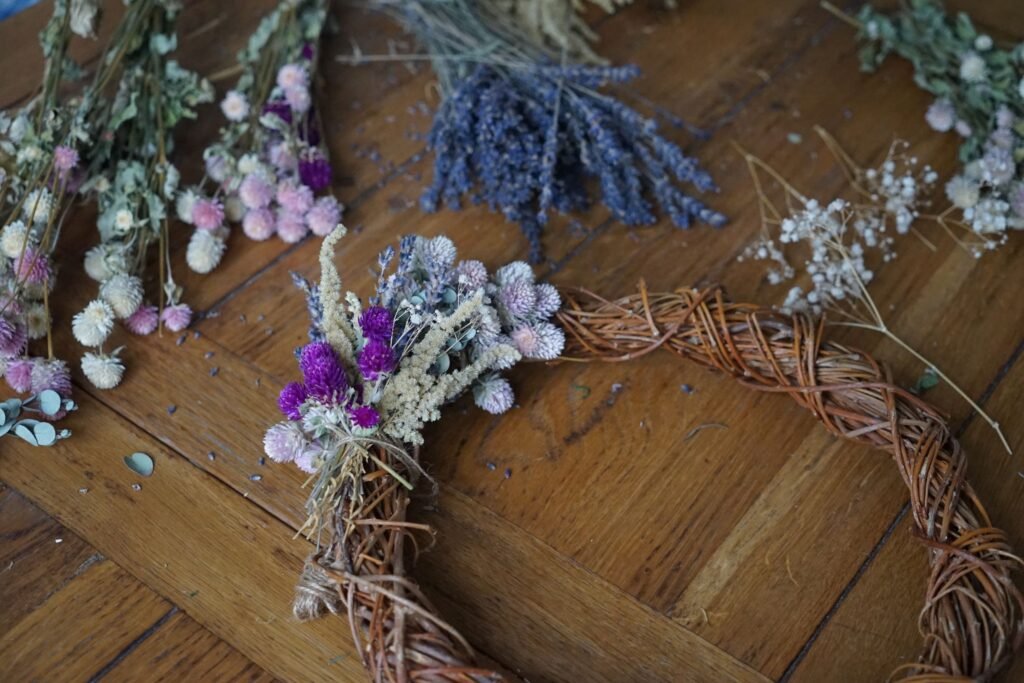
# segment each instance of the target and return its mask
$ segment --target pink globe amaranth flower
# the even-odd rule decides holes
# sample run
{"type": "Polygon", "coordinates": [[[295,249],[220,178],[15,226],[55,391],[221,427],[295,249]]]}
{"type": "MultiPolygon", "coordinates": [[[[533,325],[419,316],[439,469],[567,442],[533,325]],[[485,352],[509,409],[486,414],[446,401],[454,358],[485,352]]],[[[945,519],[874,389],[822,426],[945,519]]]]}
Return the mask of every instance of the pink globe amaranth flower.
{"type": "Polygon", "coordinates": [[[264,439],[264,450],[267,456],[276,462],[285,463],[293,461],[306,450],[310,450],[311,446],[299,427],[295,423],[287,422],[282,422],[271,427],[266,433],[264,439]]]}
{"type": "Polygon", "coordinates": [[[27,333],[23,325],[12,321],[0,315],[0,358],[15,358],[21,355],[25,352],[27,345],[27,333]]]}
{"type": "Polygon", "coordinates": [[[312,208],[307,212],[305,219],[308,226],[315,235],[322,237],[329,235],[340,223],[342,207],[334,197],[326,196],[317,200],[312,208]]]}
{"type": "Polygon", "coordinates": [[[192,216],[193,223],[195,227],[202,230],[211,231],[218,229],[223,225],[225,215],[223,205],[220,201],[214,199],[204,198],[197,199],[193,207],[192,216]]]}
{"type": "Polygon", "coordinates": [[[286,91],[291,89],[308,87],[309,81],[309,74],[306,68],[299,64],[286,64],[281,67],[278,72],[276,78],[277,84],[281,89],[286,91]]]}
{"type": "Polygon", "coordinates": [[[26,393],[31,390],[32,382],[32,371],[35,364],[34,360],[24,359],[17,359],[9,362],[6,369],[5,378],[12,390],[18,393],[26,393]]]}
{"type": "Polygon", "coordinates": [[[274,190],[264,177],[259,174],[252,173],[245,177],[239,187],[238,191],[238,195],[244,206],[249,209],[257,209],[266,207],[270,204],[274,197],[274,190]]]}
{"type": "Polygon", "coordinates": [[[380,414],[373,406],[363,405],[350,410],[349,414],[353,424],[359,428],[368,429],[377,426],[380,420],[380,414]]]}
{"type": "Polygon", "coordinates": [[[45,390],[55,391],[63,397],[70,397],[72,392],[72,385],[70,371],[66,363],[57,359],[49,360],[40,357],[34,362],[31,373],[31,392],[37,394],[45,390]]]}
{"type": "Polygon", "coordinates": [[[312,190],[304,185],[298,184],[290,180],[286,180],[279,183],[276,193],[276,199],[281,208],[287,211],[299,214],[304,214],[312,208],[314,202],[312,190]]]}
{"type": "Polygon", "coordinates": [[[304,87],[288,88],[284,92],[285,99],[292,110],[298,114],[303,114],[309,110],[311,106],[311,97],[308,88],[304,87]]]}
{"type": "Polygon", "coordinates": [[[41,285],[48,282],[51,271],[48,257],[37,249],[33,247],[27,247],[21,257],[15,259],[15,271],[18,279],[31,285],[41,285]]]}
{"type": "Polygon", "coordinates": [[[302,215],[285,210],[278,213],[276,224],[276,229],[279,236],[284,242],[291,244],[301,241],[308,234],[308,228],[302,215]]]}
{"type": "Polygon", "coordinates": [[[269,158],[272,164],[280,171],[292,171],[296,169],[298,161],[295,153],[287,142],[280,142],[273,145],[269,148],[269,158]]]}
{"type": "Polygon", "coordinates": [[[247,211],[242,220],[242,225],[244,234],[251,239],[258,241],[266,240],[274,234],[276,229],[274,213],[268,208],[258,208],[247,211]]]}
{"type": "Polygon", "coordinates": [[[142,305],[134,313],[123,321],[125,325],[131,333],[142,336],[148,335],[155,331],[158,325],[159,319],[159,312],[157,307],[150,305],[142,305]]]}
{"type": "Polygon", "coordinates": [[[191,308],[186,304],[177,304],[166,307],[161,314],[161,319],[167,329],[173,332],[178,332],[187,328],[191,321],[192,313],[191,308]]]}
{"type": "Polygon", "coordinates": [[[64,145],[58,145],[54,151],[54,167],[63,178],[66,178],[70,171],[77,167],[79,160],[79,154],[75,149],[64,145]]]}

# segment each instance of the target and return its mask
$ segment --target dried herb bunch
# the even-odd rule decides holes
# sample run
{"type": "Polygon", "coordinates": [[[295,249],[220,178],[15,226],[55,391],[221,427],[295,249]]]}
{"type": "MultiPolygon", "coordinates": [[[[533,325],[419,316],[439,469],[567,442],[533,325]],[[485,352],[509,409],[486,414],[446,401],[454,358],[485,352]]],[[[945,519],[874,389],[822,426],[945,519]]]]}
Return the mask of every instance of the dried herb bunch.
{"type": "Polygon", "coordinates": [[[200,274],[212,271],[220,262],[226,247],[227,223],[240,223],[247,237],[262,241],[275,235],[287,243],[297,243],[311,232],[323,238],[339,223],[343,206],[329,194],[315,198],[331,186],[332,171],[313,94],[319,54],[319,43],[327,13],[327,0],[284,0],[263,19],[238,57],[239,79],[222,99],[220,108],[227,121],[217,141],[204,151],[206,175],[198,186],[182,192],[176,205],[179,219],[196,227],[186,253],[189,267],[200,274]]]}
{"type": "Polygon", "coordinates": [[[380,255],[377,291],[365,307],[355,293],[342,294],[341,281],[333,262],[335,245],[345,232],[340,226],[323,244],[320,256],[321,281],[318,287],[299,279],[311,316],[310,343],[296,352],[303,381],[289,383],[280,394],[279,407],[287,419],[269,429],[264,440],[265,453],[274,461],[291,462],[310,475],[309,517],[302,530],[318,543],[298,589],[295,611],[300,618],[314,617],[326,610],[347,610],[358,649],[375,680],[405,680],[430,673],[462,680],[484,673],[466,664],[472,654],[459,635],[439,618],[402,570],[407,536],[421,527],[405,521],[409,490],[424,473],[417,458],[424,424],[439,419],[442,406],[470,390],[478,406],[494,415],[507,411],[515,403],[511,384],[500,374],[522,359],[552,360],[563,350],[564,334],[549,320],[561,304],[553,286],[535,282],[531,267],[523,262],[510,263],[490,274],[480,261],[458,261],[454,244],[448,238],[405,237],[397,253],[391,247],[380,255]]]}
{"type": "Polygon", "coordinates": [[[25,106],[14,112],[0,112],[0,370],[10,388],[18,394],[32,394],[27,399],[12,398],[0,404],[0,435],[15,435],[34,445],[47,446],[68,435],[67,430],[56,431],[51,425],[21,416],[23,410],[36,411],[42,420],[57,420],[76,406],[71,398],[72,385],[67,364],[54,356],[50,304],[58,270],[52,258],[73,196],[86,177],[79,158],[80,150],[92,142],[92,129],[79,99],[62,96],[62,86],[81,77],[83,69],[67,55],[72,36],[92,37],[98,12],[95,2],[57,0],[52,15],[39,37],[45,60],[45,70],[39,91],[25,106]],[[31,355],[32,342],[46,338],[46,355],[31,355]]]}
{"type": "Polygon", "coordinates": [[[1024,598],[1012,579],[1024,563],[1014,554],[1004,531],[994,526],[980,500],[965,479],[966,457],[940,412],[910,392],[893,384],[888,370],[865,353],[828,341],[824,324],[800,313],[782,314],[753,305],[729,303],[719,289],[649,293],[642,284],[636,294],[611,301],[587,291],[568,294],[558,319],[568,335],[565,355],[569,360],[622,362],[662,349],[728,374],[752,389],[786,394],[811,412],[833,434],[889,452],[907,486],[917,535],[927,549],[931,569],[919,622],[925,648],[918,662],[899,666],[892,677],[919,682],[990,680],[1024,644],[1024,598]]]}
{"type": "Polygon", "coordinates": [[[862,41],[861,64],[864,71],[874,71],[893,53],[913,63],[916,84],[937,98],[924,115],[928,125],[939,132],[953,132],[962,138],[959,157],[964,166],[945,186],[950,205],[936,218],[961,246],[977,257],[1005,243],[1010,231],[1024,228],[1024,43],[1003,49],[991,36],[979,30],[966,12],[949,16],[939,0],[909,0],[893,13],[880,12],[868,4],[853,18],[825,2],[825,6],[858,28],[858,38],[862,41]]]}
{"type": "Polygon", "coordinates": [[[76,340],[90,350],[82,356],[83,373],[98,389],[111,389],[120,383],[124,370],[119,348],[108,352],[102,347],[119,319],[131,333],[142,335],[153,333],[160,324],[172,331],[182,331],[191,321],[191,309],[181,299],[182,292],[172,276],[168,244],[170,211],[174,205],[181,174],[169,157],[173,149],[173,132],[181,121],[196,117],[195,106],[212,99],[212,87],[196,74],[181,67],[170,55],[178,45],[174,27],[182,5],[176,0],[136,0],[130,3],[104,54],[92,84],[84,92],[83,105],[89,122],[103,122],[102,134],[84,157],[90,178],[81,190],[97,199],[100,243],[85,253],[85,271],[99,283],[99,296],[75,316],[72,327],[76,340]],[[154,246],[158,253],[158,305],[149,304],[143,287],[146,270],[154,246]]]}
{"type": "MultiPolygon", "coordinates": [[[[726,218],[683,189],[683,185],[700,193],[717,190],[711,177],[696,160],[658,132],[657,123],[602,90],[603,85],[628,82],[640,73],[632,66],[610,67],[571,59],[571,45],[553,46],[550,40],[536,37],[537,28],[524,28],[509,3],[453,2],[368,0],[371,7],[390,13],[417,37],[438,76],[442,100],[427,141],[434,154],[434,179],[421,198],[421,207],[430,212],[444,204],[456,210],[466,198],[489,206],[520,226],[529,243],[531,262],[542,259],[541,233],[551,210],[570,212],[588,207],[593,201],[592,185],[599,186],[601,199],[617,221],[630,225],[647,225],[656,222],[655,206],[682,229],[697,221],[720,227],[726,218]]],[[[390,55],[391,60],[411,59],[415,56],[390,55]]],[[[563,14],[574,17],[566,1],[563,14]]]]}

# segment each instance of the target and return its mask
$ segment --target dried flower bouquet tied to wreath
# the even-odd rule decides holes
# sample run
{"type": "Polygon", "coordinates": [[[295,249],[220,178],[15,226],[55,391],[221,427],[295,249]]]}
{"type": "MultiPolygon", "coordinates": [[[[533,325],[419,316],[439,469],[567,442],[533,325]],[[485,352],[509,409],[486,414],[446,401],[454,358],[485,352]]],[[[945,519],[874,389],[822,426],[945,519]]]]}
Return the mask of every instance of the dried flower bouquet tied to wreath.
{"type": "Polygon", "coordinates": [[[918,662],[901,666],[893,676],[918,681],[989,679],[1024,643],[1024,599],[1010,576],[1022,566],[1003,531],[994,526],[965,477],[966,457],[940,413],[923,400],[892,383],[887,370],[865,353],[826,340],[823,325],[800,313],[785,314],[749,304],[730,304],[719,288],[651,293],[641,284],[636,293],[611,301],[583,289],[559,295],[550,285],[536,283],[526,263],[507,264],[490,275],[479,261],[456,262],[455,246],[445,238],[404,238],[395,272],[385,274],[394,252],[382,253],[377,294],[365,308],[354,294],[343,295],[332,255],[343,228],[325,240],[320,255],[321,285],[298,281],[308,295],[312,341],[297,353],[303,379],[284,388],[279,403],[286,420],[270,428],[265,437],[266,454],[280,462],[291,461],[310,474],[309,520],[303,529],[317,545],[298,584],[294,612],[302,620],[331,612],[348,617],[356,647],[372,680],[418,680],[480,681],[501,679],[498,673],[477,667],[468,641],[442,619],[410,576],[410,548],[416,548],[415,534],[429,528],[406,520],[411,488],[424,474],[419,453],[423,423],[439,419],[442,405],[472,388],[477,405],[496,414],[512,405],[512,388],[500,374],[522,359],[622,362],[662,349],[725,373],[756,390],[784,393],[812,412],[831,433],[890,452],[909,490],[917,535],[928,549],[931,568],[919,624],[925,643],[918,662]]]}

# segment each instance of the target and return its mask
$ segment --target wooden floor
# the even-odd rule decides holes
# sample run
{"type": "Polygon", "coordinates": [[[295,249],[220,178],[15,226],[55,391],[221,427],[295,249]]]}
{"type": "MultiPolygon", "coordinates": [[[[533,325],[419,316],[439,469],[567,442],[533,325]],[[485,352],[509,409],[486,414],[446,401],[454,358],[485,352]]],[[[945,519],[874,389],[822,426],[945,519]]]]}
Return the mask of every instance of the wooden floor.
{"type": "MultiPolygon", "coordinates": [[[[916,614],[923,602],[927,557],[908,532],[907,495],[888,456],[837,441],[783,397],[756,394],[666,356],[652,355],[629,366],[529,366],[515,371],[520,407],[499,420],[460,404],[427,433],[426,461],[443,486],[414,516],[438,529],[438,544],[417,566],[423,585],[480,652],[530,681],[877,681],[919,652],[916,614]],[[725,424],[686,438],[696,425],[725,424]]],[[[315,275],[317,244],[252,243],[235,234],[224,265],[207,278],[186,273],[182,248],[175,250],[189,301],[207,315],[186,337],[126,339],[129,374],[120,389],[100,394],[79,380],[72,438],[51,451],[0,441],[0,672],[2,680],[364,680],[345,622],[333,618],[302,626],[289,616],[292,587],[310,545],[294,536],[305,495],[296,469],[261,463],[261,434],[275,419],[275,392],[296,373],[291,350],[305,338],[305,310],[287,272],[315,275]],[[121,460],[136,450],[155,457],[155,474],[140,480],[121,460]]],[[[930,99],[913,86],[908,65],[893,60],[874,77],[859,74],[852,30],[808,0],[686,0],[675,14],[639,4],[611,18],[594,17],[606,55],[644,67],[635,91],[715,134],[694,147],[723,187],[714,204],[734,219],[724,230],[624,229],[599,208],[547,231],[545,275],[558,284],[585,284],[607,295],[627,294],[642,275],[655,288],[722,281],[735,298],[770,303],[783,295],[734,258],[757,231],[757,207],[733,140],[769,160],[807,194],[828,201],[844,182],[811,130],[823,124],[863,163],[877,163],[895,135],[911,141],[917,154],[946,174],[954,168],[955,140],[928,131],[921,116],[930,99]]],[[[1018,548],[1024,548],[1024,344],[1024,237],[977,261],[934,233],[935,253],[913,238],[901,241],[899,259],[882,270],[872,290],[895,330],[962,383],[1002,424],[1017,455],[1007,456],[990,430],[944,387],[928,395],[948,412],[971,457],[971,480],[1018,548]]],[[[430,166],[412,132],[430,125],[419,103],[434,104],[430,73],[397,64],[352,68],[332,61],[357,39],[366,53],[402,37],[380,19],[345,8],[326,47],[326,121],[350,228],[340,258],[349,285],[369,293],[365,264],[385,244],[408,232],[455,237],[463,255],[495,264],[526,254],[518,229],[483,209],[423,216],[415,203],[430,166]]],[[[181,61],[208,74],[227,65],[271,0],[231,3],[193,0],[182,17],[181,61]]],[[[34,36],[50,10],[46,3],[0,24],[0,106],[26,97],[41,72],[34,36]]],[[[65,229],[57,314],[59,355],[77,358],[67,321],[95,290],[78,265],[82,250],[95,240],[93,211],[82,208],[65,229]]],[[[897,382],[911,385],[924,368],[875,336],[838,333],[892,363],[897,382]]],[[[1013,0],[968,4],[982,23],[1024,36],[1024,18],[1013,0]]],[[[211,114],[185,132],[178,153],[189,178],[219,118],[211,114]]],[[[1021,659],[1002,681],[1024,680],[1021,659]]]]}

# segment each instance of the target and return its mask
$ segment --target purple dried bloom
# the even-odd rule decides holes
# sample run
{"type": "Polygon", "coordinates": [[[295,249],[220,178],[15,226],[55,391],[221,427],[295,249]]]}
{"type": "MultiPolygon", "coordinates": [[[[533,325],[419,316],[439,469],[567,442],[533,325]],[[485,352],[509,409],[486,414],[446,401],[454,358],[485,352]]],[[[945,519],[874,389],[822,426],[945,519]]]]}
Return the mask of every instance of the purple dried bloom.
{"type": "Polygon", "coordinates": [[[314,234],[321,237],[328,236],[338,225],[341,218],[342,205],[333,197],[328,195],[320,198],[316,201],[312,209],[307,212],[305,218],[307,225],[314,234]]]}
{"type": "Polygon", "coordinates": [[[368,340],[376,340],[386,343],[390,342],[394,323],[393,316],[390,310],[381,306],[373,306],[364,310],[360,316],[359,323],[364,337],[368,340]]]}
{"type": "Polygon", "coordinates": [[[282,413],[291,420],[297,420],[301,419],[300,407],[306,400],[308,396],[306,389],[301,383],[295,382],[291,382],[284,387],[281,392],[278,399],[278,406],[282,413]]]}
{"type": "Polygon", "coordinates": [[[301,55],[303,59],[307,60],[312,60],[315,54],[314,48],[313,44],[309,42],[305,42],[301,50],[301,55]]]}
{"type": "Polygon", "coordinates": [[[176,304],[165,307],[161,315],[161,319],[167,329],[173,332],[178,332],[187,328],[191,321],[192,313],[191,308],[186,304],[176,304]]]}
{"type": "Polygon", "coordinates": [[[266,103],[263,108],[263,113],[276,115],[278,117],[288,124],[292,124],[292,114],[291,109],[286,102],[279,100],[271,100],[266,103]]]}
{"type": "Polygon", "coordinates": [[[75,149],[64,145],[58,145],[54,151],[54,166],[62,177],[67,177],[68,173],[78,165],[79,161],[79,154],[75,149]]]}
{"type": "Polygon", "coordinates": [[[344,372],[336,353],[328,342],[314,342],[303,348],[300,357],[300,368],[303,374],[306,389],[309,395],[325,402],[336,402],[349,387],[344,372]]]}
{"type": "Polygon", "coordinates": [[[45,390],[55,391],[63,397],[70,397],[72,392],[72,383],[69,369],[64,361],[58,360],[37,359],[31,370],[31,392],[37,394],[45,390]]]}
{"type": "Polygon", "coordinates": [[[371,381],[376,380],[382,374],[390,373],[396,366],[396,360],[392,349],[387,342],[375,339],[369,341],[361,351],[358,362],[360,371],[364,378],[371,381]]]}
{"type": "Polygon", "coordinates": [[[375,427],[380,422],[380,414],[374,407],[367,405],[363,405],[350,410],[350,417],[354,425],[360,428],[367,429],[375,427]]]}
{"type": "Polygon", "coordinates": [[[276,198],[278,202],[284,210],[298,214],[304,214],[313,206],[314,200],[312,192],[309,187],[297,184],[290,180],[286,180],[279,183],[276,192],[276,198]]]}
{"type": "Polygon", "coordinates": [[[467,260],[459,263],[455,270],[458,284],[467,290],[474,291],[484,286],[488,280],[488,273],[486,268],[483,263],[477,260],[467,260]]]}
{"type": "Polygon", "coordinates": [[[51,270],[48,257],[35,247],[27,247],[22,255],[14,260],[14,269],[18,279],[31,285],[41,285],[49,280],[51,270]]]}
{"type": "Polygon", "coordinates": [[[0,358],[14,358],[24,353],[27,345],[27,335],[26,331],[22,325],[15,323],[0,315],[0,358]]]}
{"type": "Polygon", "coordinates": [[[509,317],[513,319],[519,319],[528,316],[534,309],[536,305],[536,296],[533,284],[524,280],[513,280],[500,289],[498,295],[499,301],[509,317]]]}
{"type": "Polygon", "coordinates": [[[332,181],[332,169],[329,162],[322,155],[317,152],[310,155],[306,158],[300,159],[298,164],[299,176],[302,183],[314,191],[321,191],[329,187],[332,181]]]}
{"type": "Polygon", "coordinates": [[[6,369],[5,378],[11,389],[18,393],[26,393],[30,391],[32,379],[32,371],[35,364],[34,360],[24,359],[20,359],[9,362],[6,369]]]}

